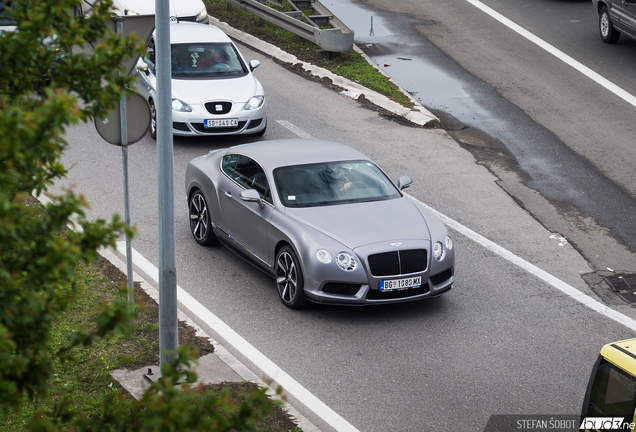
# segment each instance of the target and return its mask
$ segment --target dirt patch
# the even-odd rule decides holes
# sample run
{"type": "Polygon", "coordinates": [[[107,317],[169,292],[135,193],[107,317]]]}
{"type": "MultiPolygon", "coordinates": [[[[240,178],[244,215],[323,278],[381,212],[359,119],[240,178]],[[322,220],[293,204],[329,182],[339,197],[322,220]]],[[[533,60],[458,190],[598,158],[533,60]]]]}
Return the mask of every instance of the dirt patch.
{"type": "MultiPolygon", "coordinates": [[[[135,322],[135,337],[155,341],[158,345],[159,337],[159,306],[141,287],[139,282],[134,282],[134,299],[142,304],[143,309],[139,313],[135,322]]],[[[199,357],[214,352],[214,346],[207,337],[196,336],[197,330],[181,320],[178,323],[178,340],[179,346],[187,346],[196,352],[199,357]]],[[[110,282],[123,288],[127,283],[127,276],[116,267],[104,258],[100,256],[96,261],[91,264],[91,268],[96,276],[105,278],[110,282]]],[[[127,369],[134,370],[147,365],[159,365],[159,351],[157,350],[151,357],[137,360],[127,365],[127,369]]]]}

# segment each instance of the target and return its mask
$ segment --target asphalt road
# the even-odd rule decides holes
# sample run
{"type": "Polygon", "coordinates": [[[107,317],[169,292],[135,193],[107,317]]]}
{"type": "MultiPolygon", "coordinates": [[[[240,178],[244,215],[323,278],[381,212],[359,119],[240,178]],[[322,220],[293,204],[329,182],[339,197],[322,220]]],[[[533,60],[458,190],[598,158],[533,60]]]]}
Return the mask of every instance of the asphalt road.
{"type": "MultiPolygon", "coordinates": [[[[636,272],[636,236],[634,215],[636,211],[636,149],[633,145],[635,107],[596,82],[479,9],[470,0],[385,2],[377,0],[327,2],[349,26],[356,29],[356,39],[369,44],[368,52],[390,74],[426,106],[453,117],[447,122],[454,137],[500,178],[500,184],[549,229],[559,231],[571,241],[600,273],[606,275],[608,269],[636,272]],[[370,37],[369,18],[374,15],[374,35],[370,37]]],[[[636,63],[636,42],[623,36],[614,47],[603,43],[598,34],[597,14],[588,0],[503,1],[487,0],[481,2],[579,63],[632,95],[636,94],[636,85],[631,77],[636,63]]]]}
{"type": "MultiPolygon", "coordinates": [[[[405,173],[415,180],[408,193],[455,221],[506,249],[517,262],[466,236],[464,230],[452,229],[457,253],[457,283],[452,291],[436,300],[385,307],[352,308],[319,306],[299,311],[288,310],[279,300],[272,280],[224,248],[203,248],[197,245],[189,232],[183,181],[187,161],[212,149],[238,144],[251,139],[175,139],[174,171],[177,257],[178,284],[303,386],[361,431],[482,430],[492,414],[578,414],[588,374],[603,343],[634,336],[634,330],[592,311],[518,263],[522,259],[585,294],[595,296],[581,276],[592,273],[592,268],[560,234],[548,231],[500,187],[496,177],[444,131],[407,127],[386,119],[314,81],[286,70],[264,55],[242,47],[245,57],[262,61],[256,72],[268,93],[269,127],[263,139],[296,138],[295,134],[278,121],[289,122],[315,138],[335,140],[349,144],[374,158],[393,179],[405,173]]],[[[91,202],[90,217],[109,217],[114,211],[123,214],[121,149],[103,142],[90,124],[67,131],[69,146],[62,159],[70,174],[50,192],[72,185],[91,202]]],[[[156,143],[147,136],[129,149],[131,217],[139,233],[132,246],[157,266],[157,196],[156,143]]],[[[610,298],[610,307],[636,318],[633,308],[610,298]]],[[[305,407],[296,407],[325,431],[330,427],[305,407]]],[[[223,345],[248,364],[230,341],[219,339],[223,345]]]]}

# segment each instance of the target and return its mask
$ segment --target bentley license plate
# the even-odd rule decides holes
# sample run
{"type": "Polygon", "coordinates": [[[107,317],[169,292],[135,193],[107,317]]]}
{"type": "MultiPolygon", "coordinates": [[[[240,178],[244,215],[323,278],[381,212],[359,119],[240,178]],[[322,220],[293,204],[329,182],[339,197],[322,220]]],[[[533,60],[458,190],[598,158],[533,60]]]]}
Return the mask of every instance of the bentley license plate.
{"type": "Polygon", "coordinates": [[[234,127],[238,126],[238,119],[222,119],[220,120],[204,120],[204,127],[207,128],[217,128],[230,127],[234,127]]]}
{"type": "Polygon", "coordinates": [[[380,280],[379,290],[383,292],[395,290],[400,290],[419,287],[421,284],[421,276],[416,277],[391,280],[380,280]]]}

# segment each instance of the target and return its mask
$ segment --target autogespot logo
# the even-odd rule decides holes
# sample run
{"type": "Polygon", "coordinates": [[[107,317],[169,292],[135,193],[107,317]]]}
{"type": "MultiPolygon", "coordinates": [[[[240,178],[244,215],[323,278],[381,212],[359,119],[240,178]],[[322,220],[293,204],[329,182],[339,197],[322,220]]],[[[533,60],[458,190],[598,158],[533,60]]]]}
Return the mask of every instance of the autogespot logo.
{"type": "Polygon", "coordinates": [[[589,430],[591,431],[596,430],[632,430],[636,425],[636,424],[632,423],[625,422],[623,417],[586,417],[581,424],[579,430],[589,430]]]}

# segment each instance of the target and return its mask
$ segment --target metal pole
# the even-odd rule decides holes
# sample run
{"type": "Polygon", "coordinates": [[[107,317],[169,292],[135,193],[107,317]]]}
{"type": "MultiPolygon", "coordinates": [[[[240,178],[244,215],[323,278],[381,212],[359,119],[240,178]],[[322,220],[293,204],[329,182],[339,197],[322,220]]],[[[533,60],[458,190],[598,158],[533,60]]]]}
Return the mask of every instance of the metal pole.
{"type": "MultiPolygon", "coordinates": [[[[125,220],[126,227],[130,228],[129,182],[128,179],[128,149],[127,110],[126,95],[122,95],[119,102],[120,108],[120,127],[121,135],[122,155],[124,194],[125,220]]],[[[127,282],[128,302],[130,307],[134,312],[133,266],[132,259],[132,249],[130,236],[126,233],[126,253],[127,275],[127,282]]],[[[117,20],[117,33],[123,36],[123,20],[117,20]]],[[[134,319],[133,324],[134,327],[134,319]]]]}
{"type": "Polygon", "coordinates": [[[161,369],[169,365],[175,357],[178,344],[176,253],[174,205],[172,110],[169,0],[155,0],[155,42],[157,81],[157,147],[158,191],[159,255],[159,319],[160,341],[160,363],[161,369]]]}

